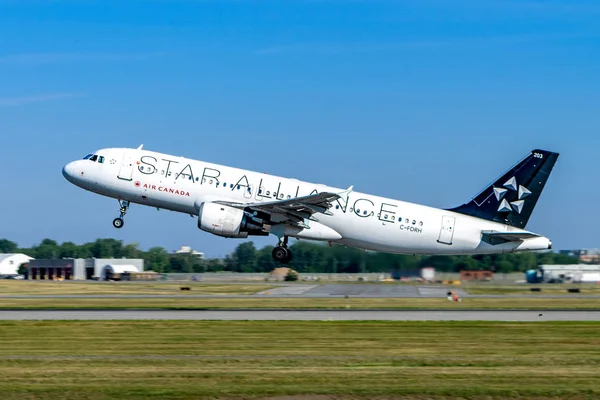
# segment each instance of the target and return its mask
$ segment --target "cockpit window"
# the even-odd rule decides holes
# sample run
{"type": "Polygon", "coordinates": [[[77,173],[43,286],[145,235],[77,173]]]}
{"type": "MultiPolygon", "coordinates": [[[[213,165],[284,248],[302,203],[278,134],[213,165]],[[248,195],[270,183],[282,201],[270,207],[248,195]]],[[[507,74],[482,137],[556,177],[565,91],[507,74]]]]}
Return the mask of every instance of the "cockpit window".
{"type": "Polygon", "coordinates": [[[88,160],[93,162],[104,163],[105,159],[105,157],[97,154],[89,154],[84,157],[84,160],[88,160]]]}

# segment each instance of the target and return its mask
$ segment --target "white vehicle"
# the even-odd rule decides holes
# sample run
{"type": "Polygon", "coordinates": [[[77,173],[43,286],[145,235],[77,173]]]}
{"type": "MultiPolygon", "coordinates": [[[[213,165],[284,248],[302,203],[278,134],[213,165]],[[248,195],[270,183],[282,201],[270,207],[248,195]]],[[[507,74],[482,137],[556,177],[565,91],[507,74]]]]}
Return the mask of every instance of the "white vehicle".
{"type": "Polygon", "coordinates": [[[120,216],[113,221],[114,228],[123,228],[125,214],[132,203],[198,216],[197,224],[199,229],[221,237],[234,238],[275,235],[279,241],[272,254],[275,260],[285,264],[293,258],[287,245],[289,237],[327,242],[376,251],[401,254],[453,255],[484,254],[546,250],[552,248],[550,239],[524,229],[558,157],[557,153],[536,149],[471,200],[455,209],[440,209],[354,191],[352,187],[342,189],[145,150],[141,147],[135,148],[106,148],[67,164],[63,169],[63,175],[71,183],[89,191],[119,200],[120,216]]]}

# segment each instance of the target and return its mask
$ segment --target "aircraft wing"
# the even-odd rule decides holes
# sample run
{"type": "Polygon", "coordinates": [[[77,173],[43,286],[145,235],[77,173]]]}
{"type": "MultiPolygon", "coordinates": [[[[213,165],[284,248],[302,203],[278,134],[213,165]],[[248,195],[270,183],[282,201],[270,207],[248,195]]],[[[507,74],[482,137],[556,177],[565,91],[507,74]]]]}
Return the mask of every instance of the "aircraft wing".
{"type": "Polygon", "coordinates": [[[303,226],[303,220],[308,219],[314,221],[318,221],[313,214],[321,213],[327,215],[333,215],[329,209],[334,201],[341,198],[348,193],[353,190],[352,186],[345,191],[339,193],[325,192],[292,198],[279,200],[262,202],[242,203],[223,201],[215,201],[215,203],[246,210],[255,211],[279,216],[282,221],[289,220],[303,226]]]}
{"type": "Polygon", "coordinates": [[[541,236],[534,233],[525,231],[506,232],[488,231],[481,231],[484,238],[494,239],[498,240],[502,242],[515,242],[541,236]]]}

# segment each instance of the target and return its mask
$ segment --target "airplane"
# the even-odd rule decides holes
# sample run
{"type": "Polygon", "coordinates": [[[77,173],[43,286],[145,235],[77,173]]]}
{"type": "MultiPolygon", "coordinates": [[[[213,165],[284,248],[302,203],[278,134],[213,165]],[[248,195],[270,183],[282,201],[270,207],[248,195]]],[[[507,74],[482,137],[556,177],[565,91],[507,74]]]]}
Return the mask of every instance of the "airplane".
{"type": "Polygon", "coordinates": [[[289,237],[395,254],[452,255],[490,254],[550,250],[553,244],[548,238],[525,229],[559,154],[544,150],[534,150],[469,201],[454,208],[442,209],[354,191],[353,186],[343,189],[146,150],[141,145],[137,148],[104,148],[65,165],[61,173],[69,182],[87,191],[119,200],[119,216],[113,220],[113,227],[121,229],[124,225],[124,218],[132,203],[187,214],[197,219],[197,227],[201,230],[224,238],[243,238],[274,235],[279,240],[272,252],[272,258],[283,265],[293,260],[288,244],[289,237]]]}

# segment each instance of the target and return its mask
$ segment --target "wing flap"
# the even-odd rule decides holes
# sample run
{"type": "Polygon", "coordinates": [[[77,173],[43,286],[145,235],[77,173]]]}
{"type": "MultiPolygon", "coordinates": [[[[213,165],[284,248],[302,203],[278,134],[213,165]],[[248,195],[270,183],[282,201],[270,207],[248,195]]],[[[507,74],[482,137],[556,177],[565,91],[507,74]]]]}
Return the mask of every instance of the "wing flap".
{"type": "Polygon", "coordinates": [[[215,203],[241,209],[261,212],[269,214],[275,214],[284,215],[295,223],[299,219],[307,219],[317,221],[313,215],[319,213],[327,215],[333,215],[329,209],[334,201],[342,198],[354,189],[352,185],[345,191],[338,193],[328,192],[324,192],[288,199],[263,202],[242,203],[223,201],[215,201],[215,203]]]}

